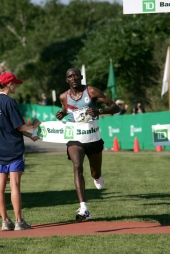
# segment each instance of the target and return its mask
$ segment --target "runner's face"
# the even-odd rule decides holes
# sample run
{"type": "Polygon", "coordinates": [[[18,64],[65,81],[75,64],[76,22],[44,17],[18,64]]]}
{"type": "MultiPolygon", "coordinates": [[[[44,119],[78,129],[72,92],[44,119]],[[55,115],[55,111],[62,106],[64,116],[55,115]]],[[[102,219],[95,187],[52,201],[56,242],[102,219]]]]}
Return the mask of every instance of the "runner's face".
{"type": "Polygon", "coordinates": [[[73,88],[77,88],[77,87],[81,86],[81,81],[82,77],[79,71],[75,69],[72,69],[68,70],[68,71],[66,75],[66,81],[69,85],[69,86],[73,88]]]}

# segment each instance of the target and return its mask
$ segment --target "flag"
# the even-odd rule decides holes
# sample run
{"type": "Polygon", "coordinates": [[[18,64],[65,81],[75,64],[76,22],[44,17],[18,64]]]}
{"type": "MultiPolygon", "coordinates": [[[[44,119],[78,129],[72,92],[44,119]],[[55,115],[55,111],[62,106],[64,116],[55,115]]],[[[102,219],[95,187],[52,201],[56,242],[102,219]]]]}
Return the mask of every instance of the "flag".
{"type": "Polygon", "coordinates": [[[86,76],[85,69],[85,65],[83,63],[81,70],[81,74],[83,77],[82,81],[82,85],[86,85],[86,76]]]}
{"type": "Polygon", "coordinates": [[[169,53],[170,47],[168,47],[167,52],[165,66],[164,71],[163,82],[161,96],[162,96],[167,92],[169,88],[168,88],[169,72],[170,65],[169,63],[170,51],[169,53]]]}
{"type": "Polygon", "coordinates": [[[107,85],[107,89],[108,88],[111,90],[112,94],[112,100],[116,100],[115,99],[117,96],[116,91],[116,87],[117,83],[116,85],[116,80],[115,76],[114,71],[112,60],[110,60],[109,73],[107,85]]]}

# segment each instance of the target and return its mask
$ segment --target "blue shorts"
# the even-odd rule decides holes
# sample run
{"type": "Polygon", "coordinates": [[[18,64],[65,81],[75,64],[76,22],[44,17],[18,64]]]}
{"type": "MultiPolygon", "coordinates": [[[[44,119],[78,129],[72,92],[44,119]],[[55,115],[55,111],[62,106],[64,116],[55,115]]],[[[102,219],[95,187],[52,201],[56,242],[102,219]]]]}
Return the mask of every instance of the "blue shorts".
{"type": "Polygon", "coordinates": [[[2,165],[0,163],[0,173],[9,174],[7,173],[13,172],[17,172],[24,171],[24,160],[23,155],[21,158],[10,164],[2,165]]]}

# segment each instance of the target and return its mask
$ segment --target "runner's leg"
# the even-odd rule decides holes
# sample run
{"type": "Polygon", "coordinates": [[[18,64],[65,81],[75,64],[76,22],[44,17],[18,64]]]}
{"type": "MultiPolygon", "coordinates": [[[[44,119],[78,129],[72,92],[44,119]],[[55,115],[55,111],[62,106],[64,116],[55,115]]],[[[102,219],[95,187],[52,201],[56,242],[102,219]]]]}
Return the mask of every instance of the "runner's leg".
{"type": "Polygon", "coordinates": [[[94,179],[98,179],[101,175],[102,158],[102,152],[99,153],[90,155],[91,156],[88,156],[90,167],[91,175],[94,179]]]}
{"type": "Polygon", "coordinates": [[[80,203],[81,202],[85,202],[85,182],[83,174],[83,163],[85,155],[84,149],[82,147],[73,145],[68,147],[68,152],[71,160],[73,164],[74,170],[74,181],[78,197],[80,203]]]}

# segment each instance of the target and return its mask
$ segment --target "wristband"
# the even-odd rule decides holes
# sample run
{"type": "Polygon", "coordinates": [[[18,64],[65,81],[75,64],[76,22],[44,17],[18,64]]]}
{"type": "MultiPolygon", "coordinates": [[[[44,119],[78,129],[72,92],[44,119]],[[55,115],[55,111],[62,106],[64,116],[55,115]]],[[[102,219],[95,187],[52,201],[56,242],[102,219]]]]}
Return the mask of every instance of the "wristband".
{"type": "Polygon", "coordinates": [[[103,112],[104,114],[103,109],[98,109],[99,113],[99,114],[103,114],[103,112]]]}

